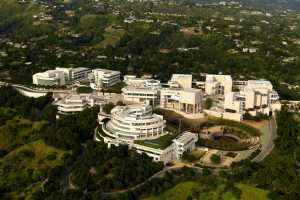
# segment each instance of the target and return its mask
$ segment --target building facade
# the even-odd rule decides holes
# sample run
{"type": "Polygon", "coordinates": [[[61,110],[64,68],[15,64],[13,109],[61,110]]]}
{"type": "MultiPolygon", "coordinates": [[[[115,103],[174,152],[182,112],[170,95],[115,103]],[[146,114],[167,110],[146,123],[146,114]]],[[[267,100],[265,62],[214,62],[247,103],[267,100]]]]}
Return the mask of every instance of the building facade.
{"type": "Polygon", "coordinates": [[[192,75],[188,74],[173,74],[170,81],[168,83],[170,87],[178,87],[188,89],[188,88],[192,88],[192,75]]]}
{"type": "Polygon", "coordinates": [[[173,144],[174,154],[176,158],[176,159],[180,159],[183,156],[184,152],[190,152],[195,149],[196,145],[195,144],[198,140],[198,135],[195,134],[190,132],[183,132],[183,133],[173,140],[173,144]]]}
{"type": "Polygon", "coordinates": [[[230,75],[222,75],[208,74],[206,75],[205,84],[205,93],[208,95],[218,95],[223,96],[228,93],[232,91],[232,85],[233,87],[232,80],[232,79],[230,75]]]}
{"type": "Polygon", "coordinates": [[[203,95],[201,90],[197,89],[187,89],[169,88],[165,88],[161,90],[160,91],[160,107],[163,108],[171,109],[189,114],[194,114],[201,113],[202,111],[202,103],[203,95]]]}
{"type": "Polygon", "coordinates": [[[158,104],[159,92],[157,89],[149,88],[145,87],[141,88],[135,87],[127,86],[122,89],[122,94],[125,102],[140,103],[144,103],[149,102],[150,105],[154,105],[153,106],[158,104]]]}
{"type": "Polygon", "coordinates": [[[110,87],[120,82],[120,75],[121,75],[119,71],[115,71],[106,69],[95,69],[93,70],[92,71],[92,78],[95,84],[95,89],[98,89],[110,87]]]}
{"type": "Polygon", "coordinates": [[[90,74],[92,70],[88,68],[82,67],[78,67],[80,68],[75,68],[71,69],[70,74],[70,79],[74,81],[83,79],[87,79],[89,74],[90,74]]]}
{"type": "Polygon", "coordinates": [[[101,131],[96,132],[94,139],[97,141],[103,141],[108,144],[108,148],[112,145],[117,146],[121,144],[125,144],[139,153],[144,153],[153,158],[154,161],[163,161],[165,164],[176,159],[180,159],[184,152],[193,150],[198,139],[198,135],[193,133],[185,132],[174,139],[170,141],[170,145],[166,146],[153,147],[152,143],[154,140],[158,140],[166,135],[171,133],[164,131],[166,123],[162,115],[152,114],[152,107],[148,105],[130,105],[128,106],[116,106],[111,112],[110,119],[107,121],[103,120],[108,116],[104,115],[100,112],[98,117],[99,123],[101,126],[101,131]],[[143,141],[143,143],[137,142],[139,141],[143,141]]]}
{"type": "Polygon", "coordinates": [[[58,113],[61,114],[72,114],[78,112],[80,112],[87,108],[92,107],[96,105],[102,105],[106,102],[104,100],[100,98],[93,94],[70,94],[54,102],[54,105],[56,105],[58,110],[58,113]]]}
{"type": "Polygon", "coordinates": [[[33,82],[33,84],[37,85],[48,86],[61,86],[66,84],[65,74],[61,71],[55,70],[49,70],[41,73],[37,73],[32,76],[33,82]]]}
{"type": "Polygon", "coordinates": [[[268,114],[271,112],[281,109],[281,105],[279,100],[279,96],[273,88],[272,84],[268,81],[262,80],[249,80],[244,84],[240,84],[240,92],[231,92],[225,95],[224,108],[228,111],[234,113],[239,113],[243,114],[247,112],[254,116],[258,113],[268,114]]]}
{"type": "Polygon", "coordinates": [[[50,86],[57,85],[61,86],[71,82],[71,81],[75,81],[88,78],[88,74],[92,71],[88,68],[82,68],[84,67],[76,68],[60,68],[58,67],[54,70],[49,70],[41,73],[37,73],[32,76],[33,82],[33,84],[37,85],[41,85],[50,86]]]}
{"type": "Polygon", "coordinates": [[[149,102],[150,105],[154,106],[158,104],[159,102],[159,90],[161,89],[161,85],[160,81],[151,79],[138,79],[134,78],[126,81],[127,86],[122,89],[122,93],[125,102],[141,103],[145,103],[149,102]]]}
{"type": "Polygon", "coordinates": [[[107,123],[106,128],[109,132],[113,133],[115,137],[121,139],[119,140],[131,141],[139,139],[154,139],[159,137],[164,134],[164,129],[166,125],[165,121],[161,115],[153,114],[152,111],[152,107],[148,105],[130,105],[126,106],[116,106],[111,112],[111,120],[107,123]]]}

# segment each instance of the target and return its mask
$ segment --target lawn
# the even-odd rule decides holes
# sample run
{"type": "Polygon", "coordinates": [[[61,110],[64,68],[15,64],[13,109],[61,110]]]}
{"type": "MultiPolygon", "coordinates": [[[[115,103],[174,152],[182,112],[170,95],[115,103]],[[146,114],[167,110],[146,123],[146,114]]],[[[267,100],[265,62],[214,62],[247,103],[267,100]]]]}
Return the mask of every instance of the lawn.
{"type": "Polygon", "coordinates": [[[149,147],[159,149],[164,149],[170,145],[173,142],[171,141],[177,137],[177,134],[168,134],[163,136],[162,136],[156,139],[150,140],[137,140],[133,141],[137,144],[138,144],[149,147]]]}
{"type": "Polygon", "coordinates": [[[300,123],[300,113],[296,113],[298,114],[295,114],[295,120],[300,123]]]}
{"type": "MultiPolygon", "coordinates": [[[[199,183],[191,181],[187,182],[184,182],[180,183],[173,188],[166,191],[158,196],[154,196],[144,199],[145,200],[186,200],[188,196],[192,195],[193,191],[198,190],[199,192],[199,198],[197,199],[206,200],[220,200],[218,199],[227,200],[238,200],[232,193],[228,191],[224,192],[224,184],[220,183],[218,187],[215,189],[209,190],[205,189],[205,185],[203,185],[200,183],[199,183]]],[[[267,191],[260,189],[254,187],[249,185],[239,183],[235,185],[242,191],[241,200],[267,200],[267,191]]]]}
{"type": "Polygon", "coordinates": [[[126,32],[122,29],[116,29],[111,27],[107,27],[105,30],[104,37],[106,38],[99,44],[98,45],[98,46],[104,48],[108,46],[113,46],[119,42],[119,41],[125,33],[126,32]]]}
{"type": "Polygon", "coordinates": [[[267,197],[268,191],[262,189],[256,188],[250,185],[244,184],[237,184],[236,186],[240,189],[242,190],[242,194],[241,199],[244,200],[264,200],[268,199],[267,197]]]}
{"type": "Polygon", "coordinates": [[[196,188],[200,187],[200,185],[198,183],[194,182],[184,182],[177,185],[173,188],[164,192],[164,193],[158,196],[154,196],[146,199],[144,200],[186,200],[187,198],[190,194],[193,189],[196,188]]]}

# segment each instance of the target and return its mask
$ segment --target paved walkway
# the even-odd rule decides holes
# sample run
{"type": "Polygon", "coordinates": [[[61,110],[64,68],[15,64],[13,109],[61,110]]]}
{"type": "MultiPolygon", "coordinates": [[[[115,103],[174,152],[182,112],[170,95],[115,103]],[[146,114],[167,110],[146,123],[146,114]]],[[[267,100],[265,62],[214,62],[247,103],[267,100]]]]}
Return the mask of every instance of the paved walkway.
{"type": "Polygon", "coordinates": [[[277,128],[276,119],[274,115],[271,120],[268,123],[268,129],[265,136],[264,141],[262,141],[262,148],[260,154],[253,159],[252,162],[260,162],[270,154],[273,149],[275,145],[274,142],[277,136],[277,128]]]}

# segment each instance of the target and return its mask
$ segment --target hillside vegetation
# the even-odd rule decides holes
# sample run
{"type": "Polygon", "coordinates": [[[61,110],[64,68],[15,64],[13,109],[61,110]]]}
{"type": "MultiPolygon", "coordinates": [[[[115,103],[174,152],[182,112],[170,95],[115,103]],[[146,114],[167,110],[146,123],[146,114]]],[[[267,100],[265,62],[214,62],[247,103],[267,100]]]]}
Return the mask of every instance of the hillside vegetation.
{"type": "Polygon", "coordinates": [[[23,3],[13,0],[3,0],[0,5],[0,15],[1,19],[0,28],[0,78],[14,82],[31,83],[32,74],[37,72],[58,67],[98,67],[118,70],[124,74],[133,74],[138,75],[149,74],[158,79],[165,81],[174,73],[192,73],[195,79],[200,79],[200,73],[217,73],[230,74],[236,79],[266,79],[271,80],[283,99],[300,99],[299,88],[300,78],[300,34],[299,11],[292,11],[263,8],[238,4],[214,5],[201,6],[184,1],[180,1],[170,4],[162,1],[156,4],[148,2],[106,1],[97,2],[93,1],[50,1],[42,0],[38,3],[28,0],[23,3]]]}

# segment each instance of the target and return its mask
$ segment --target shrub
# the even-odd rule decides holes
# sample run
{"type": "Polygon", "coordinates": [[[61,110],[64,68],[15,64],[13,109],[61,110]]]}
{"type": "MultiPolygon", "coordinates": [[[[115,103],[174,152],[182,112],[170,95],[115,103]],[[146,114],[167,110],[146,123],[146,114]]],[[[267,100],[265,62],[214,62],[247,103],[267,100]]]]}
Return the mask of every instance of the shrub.
{"type": "Polygon", "coordinates": [[[207,98],[205,102],[205,107],[204,105],[205,109],[210,109],[211,108],[213,104],[213,100],[211,98],[207,98]]]}
{"type": "Polygon", "coordinates": [[[119,101],[115,104],[119,106],[124,106],[125,104],[121,101],[119,101]]]}
{"type": "Polygon", "coordinates": [[[56,154],[50,154],[48,155],[47,155],[46,159],[50,161],[55,160],[57,158],[56,154]]]}
{"type": "Polygon", "coordinates": [[[198,158],[198,157],[190,153],[186,152],[185,151],[182,157],[182,160],[189,162],[193,162],[199,159],[198,158]]]}
{"type": "Polygon", "coordinates": [[[92,88],[88,87],[79,87],[76,89],[77,93],[92,93],[93,92],[92,88]]]}
{"type": "Polygon", "coordinates": [[[261,113],[257,113],[257,115],[255,116],[250,115],[249,112],[247,112],[243,115],[243,119],[245,120],[260,121],[265,120],[269,120],[270,118],[270,116],[266,114],[261,113]]]}
{"type": "Polygon", "coordinates": [[[215,164],[220,164],[221,163],[221,159],[220,155],[214,154],[210,157],[211,162],[215,164]]]}
{"type": "Polygon", "coordinates": [[[9,153],[5,150],[3,149],[0,149],[0,158],[5,156],[5,155],[9,153]]]}
{"type": "Polygon", "coordinates": [[[202,173],[204,176],[208,176],[211,175],[211,171],[209,169],[205,168],[204,168],[202,172],[202,173]]]}
{"type": "Polygon", "coordinates": [[[109,114],[110,114],[111,110],[113,109],[115,105],[111,102],[109,103],[104,105],[102,109],[103,112],[109,114]]]}
{"type": "Polygon", "coordinates": [[[18,154],[18,156],[25,158],[34,158],[35,156],[35,152],[29,149],[27,149],[20,151],[18,154]]]}

